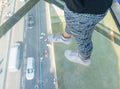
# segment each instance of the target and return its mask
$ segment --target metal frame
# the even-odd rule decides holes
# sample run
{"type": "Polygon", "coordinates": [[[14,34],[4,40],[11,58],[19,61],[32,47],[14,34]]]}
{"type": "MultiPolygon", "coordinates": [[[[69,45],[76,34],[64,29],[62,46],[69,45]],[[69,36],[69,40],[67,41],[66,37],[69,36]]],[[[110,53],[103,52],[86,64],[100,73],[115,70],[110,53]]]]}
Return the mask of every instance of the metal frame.
{"type": "Polygon", "coordinates": [[[0,26],[0,39],[6,32],[10,31],[8,30],[10,29],[23,17],[34,5],[40,1],[41,0],[29,0],[26,4],[19,9],[15,14],[12,15],[14,16],[12,16],[5,22],[0,26]]]}

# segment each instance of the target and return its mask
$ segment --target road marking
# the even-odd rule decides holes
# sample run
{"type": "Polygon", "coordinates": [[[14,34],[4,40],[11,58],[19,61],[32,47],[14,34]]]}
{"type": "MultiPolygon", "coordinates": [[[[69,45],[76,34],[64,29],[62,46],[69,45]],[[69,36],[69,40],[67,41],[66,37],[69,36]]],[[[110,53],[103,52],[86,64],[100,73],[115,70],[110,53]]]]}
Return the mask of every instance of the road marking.
{"type": "MultiPolygon", "coordinates": [[[[39,50],[39,45],[41,45],[39,44],[39,15],[38,15],[38,12],[39,12],[38,9],[39,8],[39,1],[36,7],[36,65],[38,65],[36,66],[36,83],[37,83],[37,86],[39,84],[40,81],[39,79],[40,79],[39,64],[41,62],[39,61],[39,51],[41,51],[39,50]],[[39,44],[39,45],[38,44],[39,44]]],[[[40,87],[38,86],[38,88],[40,87]]]]}

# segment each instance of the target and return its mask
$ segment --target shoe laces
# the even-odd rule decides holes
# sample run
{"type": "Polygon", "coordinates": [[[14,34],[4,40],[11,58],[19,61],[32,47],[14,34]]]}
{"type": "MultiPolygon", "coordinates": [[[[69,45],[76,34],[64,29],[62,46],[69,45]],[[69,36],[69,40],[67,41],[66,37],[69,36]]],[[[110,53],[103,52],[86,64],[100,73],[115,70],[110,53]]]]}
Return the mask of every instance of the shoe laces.
{"type": "Polygon", "coordinates": [[[74,56],[79,56],[78,52],[71,51],[71,54],[69,55],[74,56]]]}
{"type": "Polygon", "coordinates": [[[82,61],[87,62],[88,60],[88,58],[85,58],[80,55],[78,51],[77,52],[71,51],[71,55],[70,53],[71,56],[79,57],[82,61]]]}
{"type": "Polygon", "coordinates": [[[61,34],[54,34],[53,37],[55,40],[55,41],[59,41],[57,40],[61,39],[61,34]]]}

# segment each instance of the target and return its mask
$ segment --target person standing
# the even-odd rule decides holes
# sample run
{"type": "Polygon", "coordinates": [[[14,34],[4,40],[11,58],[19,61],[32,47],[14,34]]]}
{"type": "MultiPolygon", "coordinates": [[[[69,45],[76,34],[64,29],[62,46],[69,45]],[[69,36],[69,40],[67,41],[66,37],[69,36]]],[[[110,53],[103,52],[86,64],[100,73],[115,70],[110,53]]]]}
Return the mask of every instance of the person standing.
{"type": "Polygon", "coordinates": [[[95,26],[98,22],[104,18],[109,8],[111,7],[113,0],[63,0],[65,1],[64,12],[66,23],[66,27],[64,32],[62,33],[49,34],[48,36],[48,40],[51,42],[61,42],[66,44],[70,44],[72,39],[71,38],[72,36],[76,39],[78,47],[78,50],[76,51],[69,50],[65,50],[64,55],[65,53],[65,56],[69,61],[85,65],[90,65],[91,61],[91,55],[93,47],[92,40],[92,34],[95,26]]]}

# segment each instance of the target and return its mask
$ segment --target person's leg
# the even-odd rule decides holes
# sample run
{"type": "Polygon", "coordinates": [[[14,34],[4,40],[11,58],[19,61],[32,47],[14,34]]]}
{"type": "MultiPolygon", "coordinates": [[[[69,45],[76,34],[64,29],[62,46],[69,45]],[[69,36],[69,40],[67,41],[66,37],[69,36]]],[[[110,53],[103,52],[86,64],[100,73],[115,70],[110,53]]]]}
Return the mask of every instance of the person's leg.
{"type": "Polygon", "coordinates": [[[76,40],[78,45],[78,51],[76,52],[74,52],[70,50],[66,50],[65,53],[66,58],[71,61],[74,62],[86,65],[89,65],[90,63],[90,58],[93,46],[92,43],[92,34],[94,26],[106,15],[104,14],[99,15],[87,14],[83,14],[75,13],[71,11],[66,7],[65,8],[65,14],[67,26],[66,27],[66,33],[74,35],[72,36],[75,37],[76,40]]]}
{"type": "Polygon", "coordinates": [[[54,42],[58,42],[67,43],[67,44],[71,42],[71,36],[75,37],[76,40],[78,45],[78,51],[76,52],[74,52],[70,50],[66,50],[65,53],[66,58],[71,61],[74,62],[86,65],[89,65],[90,63],[90,58],[92,50],[92,39],[91,41],[93,29],[96,24],[105,16],[104,14],[100,15],[83,14],[75,13],[71,11],[65,6],[64,10],[66,22],[66,27],[65,32],[57,34],[52,34],[49,36],[48,37],[49,41],[54,42]]]}
{"type": "Polygon", "coordinates": [[[72,35],[67,33],[68,32],[64,32],[62,33],[63,37],[67,38],[71,38],[72,35]]]}
{"type": "Polygon", "coordinates": [[[60,42],[66,44],[70,44],[72,40],[71,37],[72,36],[66,33],[56,33],[54,34],[49,34],[47,38],[49,42],[52,42],[50,43],[54,42],[55,43],[60,42]]]}
{"type": "MultiPolygon", "coordinates": [[[[71,34],[70,31],[72,28],[69,28],[69,25],[66,25],[65,31],[61,33],[50,34],[48,35],[48,40],[49,42],[60,42],[65,44],[70,44],[72,40],[71,37],[72,35],[71,34]]],[[[66,11],[66,8],[65,9],[64,11],[65,11],[65,15],[70,14],[66,11]]],[[[66,19],[68,18],[71,18],[70,20],[72,20],[72,18],[71,17],[69,17],[69,15],[67,17],[66,19]]],[[[66,22],[66,23],[68,23],[66,22]]],[[[66,7],[66,6],[65,6],[66,7]]],[[[65,17],[66,17],[66,16],[65,17]]]]}
{"type": "Polygon", "coordinates": [[[79,14],[79,17],[77,18],[79,18],[77,22],[77,24],[75,21],[73,26],[74,28],[71,32],[71,33],[75,38],[77,42],[78,46],[78,51],[81,56],[85,58],[87,58],[91,56],[92,48],[93,48],[92,41],[92,35],[94,26],[104,17],[103,13],[102,15],[98,15],[86,14],[79,14]],[[78,23],[79,21],[79,25],[78,23]],[[76,26],[77,25],[79,26],[76,26]]]}

